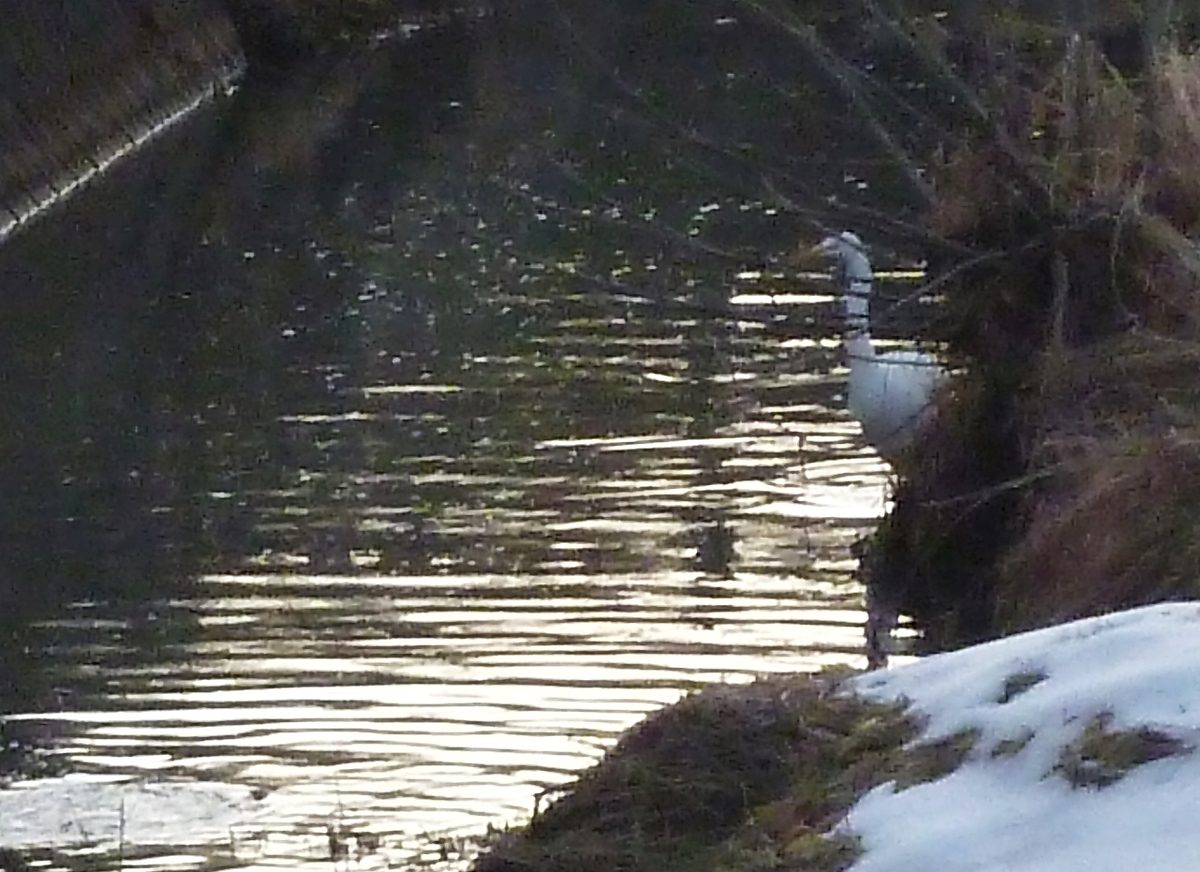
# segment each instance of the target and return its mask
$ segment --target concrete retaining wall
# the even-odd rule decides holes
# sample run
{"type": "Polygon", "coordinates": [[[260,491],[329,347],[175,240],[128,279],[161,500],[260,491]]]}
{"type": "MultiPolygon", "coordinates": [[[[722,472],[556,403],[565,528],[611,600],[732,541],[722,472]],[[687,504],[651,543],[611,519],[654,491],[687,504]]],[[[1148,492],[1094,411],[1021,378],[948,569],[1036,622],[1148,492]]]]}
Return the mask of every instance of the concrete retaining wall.
{"type": "Polygon", "coordinates": [[[0,241],[212,94],[229,88],[245,64],[235,29],[219,4],[209,0],[0,0],[0,241]]]}

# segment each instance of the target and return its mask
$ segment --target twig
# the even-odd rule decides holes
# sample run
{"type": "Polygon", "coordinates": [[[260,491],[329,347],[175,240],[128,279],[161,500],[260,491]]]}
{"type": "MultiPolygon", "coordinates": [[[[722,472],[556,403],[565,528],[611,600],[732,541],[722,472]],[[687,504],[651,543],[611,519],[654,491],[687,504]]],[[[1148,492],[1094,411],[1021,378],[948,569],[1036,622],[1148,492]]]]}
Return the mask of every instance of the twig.
{"type": "Polygon", "coordinates": [[[1069,265],[1066,257],[1060,247],[1056,247],[1053,252],[1051,264],[1051,280],[1053,296],[1053,308],[1051,341],[1055,352],[1061,352],[1065,346],[1065,326],[1069,292],[1069,265]]]}
{"type": "MultiPolygon", "coordinates": [[[[567,13],[563,11],[556,0],[551,0],[565,31],[583,55],[591,61],[593,67],[601,72],[617,91],[638,107],[646,118],[652,120],[646,124],[656,132],[664,129],[672,132],[677,140],[685,144],[696,146],[720,157],[744,172],[757,172],[757,166],[742,154],[702,134],[692,126],[684,124],[665,115],[661,109],[652,105],[639,90],[626,82],[619,74],[585,39],[578,35],[577,30],[567,13]]],[[[705,174],[726,183],[728,179],[705,165],[700,165],[705,174]]],[[[614,110],[610,109],[607,114],[613,121],[621,121],[614,110]]]]}
{"type": "Polygon", "coordinates": [[[997,497],[1014,490],[1021,489],[1054,475],[1068,464],[1060,463],[1048,468],[1025,474],[972,492],[938,500],[924,500],[921,505],[938,508],[968,503],[947,526],[952,529],[965,518],[979,508],[997,497]]]}
{"type": "Polygon", "coordinates": [[[883,211],[864,206],[837,203],[829,204],[832,208],[823,210],[802,206],[778,189],[774,182],[764,175],[761,179],[765,199],[770,201],[779,209],[797,215],[812,224],[818,232],[829,234],[846,229],[841,224],[834,226],[830,221],[835,217],[845,218],[860,229],[862,225],[878,230],[883,234],[962,257],[974,257],[980,255],[976,250],[960,243],[930,234],[925,227],[906,221],[883,211]]]}
{"type": "Polygon", "coordinates": [[[985,131],[1009,163],[1013,179],[1024,192],[1032,207],[1046,216],[1051,213],[1048,187],[1035,173],[1027,156],[1023,155],[1009,135],[986,108],[979,96],[968,85],[945,61],[927,48],[908,30],[896,22],[905,20],[903,15],[892,16],[884,13],[873,0],[860,0],[864,9],[894,36],[906,45],[915,57],[927,66],[950,91],[956,103],[969,110],[978,126],[985,131]]]}
{"type": "Polygon", "coordinates": [[[935,278],[923,283],[914,290],[889,306],[887,311],[891,312],[908,305],[921,298],[930,294],[960,275],[986,263],[1007,257],[1010,253],[1006,251],[992,251],[979,254],[955,265],[935,278]]]}
{"type": "Polygon", "coordinates": [[[885,125],[879,120],[862,91],[853,81],[852,68],[825,46],[813,27],[795,18],[789,13],[777,12],[767,8],[760,0],[738,0],[776,26],[800,40],[813,59],[856,109],[870,132],[889,155],[896,161],[909,185],[926,207],[934,202],[934,190],[904,148],[900,146],[885,125]]]}

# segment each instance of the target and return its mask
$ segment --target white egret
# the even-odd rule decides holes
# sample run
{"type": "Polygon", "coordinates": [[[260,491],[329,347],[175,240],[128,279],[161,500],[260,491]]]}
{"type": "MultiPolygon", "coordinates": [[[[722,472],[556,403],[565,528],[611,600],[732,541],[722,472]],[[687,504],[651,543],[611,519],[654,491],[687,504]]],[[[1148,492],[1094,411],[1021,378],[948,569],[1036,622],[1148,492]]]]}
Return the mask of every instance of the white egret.
{"type": "Polygon", "coordinates": [[[935,391],[946,380],[946,371],[932,355],[914,350],[899,350],[880,353],[876,351],[870,333],[870,297],[873,291],[874,274],[862,242],[856,234],[847,231],[826,238],[814,248],[834,261],[836,280],[842,292],[846,326],[843,342],[850,370],[847,404],[850,412],[860,423],[865,438],[885,460],[893,461],[912,443],[915,433],[931,413],[935,391]]]}

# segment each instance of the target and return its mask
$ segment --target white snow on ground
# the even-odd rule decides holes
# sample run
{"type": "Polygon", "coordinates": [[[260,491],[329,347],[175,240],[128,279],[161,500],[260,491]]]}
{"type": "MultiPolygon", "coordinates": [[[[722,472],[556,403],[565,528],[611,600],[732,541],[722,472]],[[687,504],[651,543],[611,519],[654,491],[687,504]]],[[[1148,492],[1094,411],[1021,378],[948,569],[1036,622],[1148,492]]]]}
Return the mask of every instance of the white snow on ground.
{"type": "Polygon", "coordinates": [[[0,846],[11,848],[31,846],[56,847],[91,844],[117,844],[122,832],[125,845],[194,845],[229,839],[230,828],[253,820],[259,806],[246,787],[214,783],[182,781],[113,781],[75,775],[19,782],[8,789],[0,790],[0,846]]]}
{"type": "Polygon", "coordinates": [[[1027,872],[1186,872],[1200,869],[1200,603],[1152,606],[1036,631],[862,676],[853,683],[858,694],[877,700],[907,699],[930,719],[922,741],[976,728],[981,736],[964,765],[946,778],[896,792],[890,784],[874,789],[851,810],[844,827],[861,837],[865,851],[851,872],[1027,872]],[[1055,768],[1062,747],[1077,739],[1094,717],[1109,711],[1114,716],[1109,731],[1147,726],[1181,740],[1192,752],[1143,764],[1109,787],[1073,788],[1055,768]],[[1004,704],[999,701],[1007,678],[1019,673],[1043,673],[1048,677],[1004,704]],[[1015,756],[992,757],[997,741],[1019,738],[1031,730],[1034,737],[1015,756]]]}

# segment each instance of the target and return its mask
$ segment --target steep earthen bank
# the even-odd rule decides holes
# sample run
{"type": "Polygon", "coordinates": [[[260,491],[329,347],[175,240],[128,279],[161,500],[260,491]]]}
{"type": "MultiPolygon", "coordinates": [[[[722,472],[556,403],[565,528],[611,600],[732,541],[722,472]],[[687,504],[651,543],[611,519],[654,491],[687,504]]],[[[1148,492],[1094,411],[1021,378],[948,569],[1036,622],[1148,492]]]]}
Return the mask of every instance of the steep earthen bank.
{"type": "Polygon", "coordinates": [[[209,0],[182,0],[167,4],[136,0],[90,0],[65,4],[34,4],[5,0],[0,38],[0,75],[7,84],[0,98],[0,238],[27,222],[191,106],[234,82],[245,62],[236,31],[221,6],[209,0]]]}
{"type": "Polygon", "coordinates": [[[451,7],[442,0],[346,0],[340,3],[315,0],[78,0],[66,4],[0,0],[0,80],[6,84],[0,92],[0,241],[210,97],[227,91],[248,64],[277,67],[300,63],[323,51],[371,44],[383,33],[404,31],[404,22],[427,22],[451,7]]]}

